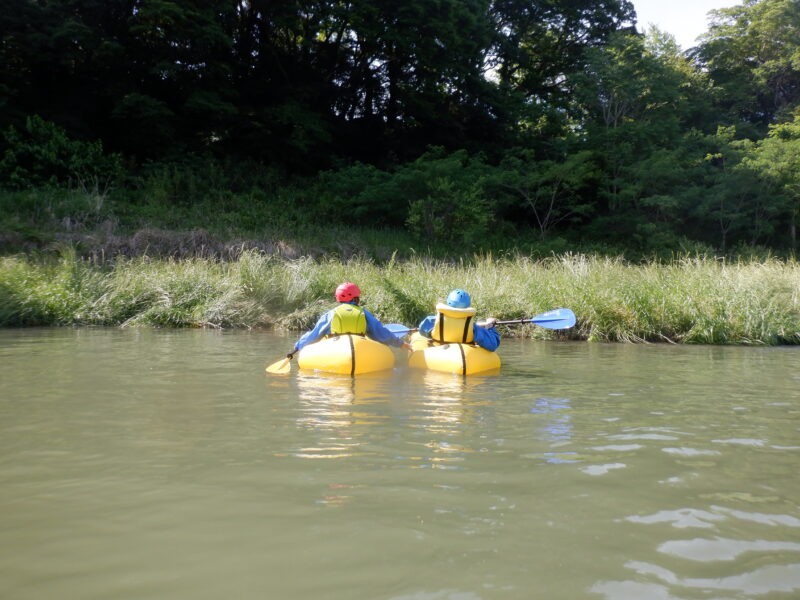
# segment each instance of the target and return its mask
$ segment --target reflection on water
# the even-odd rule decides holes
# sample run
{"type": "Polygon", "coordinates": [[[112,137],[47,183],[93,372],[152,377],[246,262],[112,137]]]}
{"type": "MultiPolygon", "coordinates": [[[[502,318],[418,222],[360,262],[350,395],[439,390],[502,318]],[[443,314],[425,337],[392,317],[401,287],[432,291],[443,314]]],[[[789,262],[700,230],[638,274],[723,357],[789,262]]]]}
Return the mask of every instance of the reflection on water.
{"type": "Polygon", "coordinates": [[[295,384],[301,409],[305,414],[298,421],[301,425],[321,429],[336,429],[373,424],[377,420],[386,416],[369,409],[379,404],[386,404],[391,397],[391,390],[390,386],[391,374],[365,374],[356,378],[324,373],[301,373],[296,376],[295,384]]]}
{"type": "MultiPolygon", "coordinates": [[[[566,398],[538,398],[531,410],[532,414],[545,415],[546,419],[540,429],[540,439],[551,442],[549,447],[556,448],[568,445],[573,434],[572,429],[570,411],[570,400],[566,398]]],[[[553,464],[581,462],[576,457],[576,451],[550,451],[542,454],[545,462],[553,464]]]]}
{"type": "Polygon", "coordinates": [[[415,396],[418,400],[418,413],[414,416],[415,424],[430,432],[444,436],[456,434],[464,425],[472,423],[478,407],[491,404],[492,398],[497,397],[495,385],[498,376],[492,373],[466,377],[454,374],[420,370],[411,372],[411,382],[415,384],[415,396]]]}
{"type": "Polygon", "coordinates": [[[476,408],[491,405],[496,373],[468,378],[446,373],[397,370],[351,377],[318,372],[300,371],[293,381],[298,397],[298,426],[317,432],[313,445],[295,449],[296,458],[344,458],[371,452],[369,446],[374,444],[374,433],[390,420],[400,427],[408,428],[411,436],[406,445],[413,452],[403,455],[409,468],[456,468],[465,453],[478,451],[456,443],[451,440],[476,417],[476,408]],[[399,389],[403,390],[403,402],[397,402],[399,389]],[[419,435],[425,435],[425,440],[418,440],[419,435]]]}
{"type": "Polygon", "coordinates": [[[359,447],[363,445],[362,430],[389,417],[380,405],[385,408],[390,398],[390,387],[391,373],[377,373],[363,374],[356,378],[332,374],[309,372],[299,372],[294,381],[298,399],[299,414],[297,421],[298,427],[316,430],[320,433],[314,446],[298,448],[293,455],[299,458],[347,458],[360,453],[359,447]]]}
{"type": "Polygon", "coordinates": [[[0,330],[0,529],[7,552],[0,554],[0,597],[27,600],[46,598],[190,599],[249,598],[420,600],[516,600],[520,598],[628,600],[786,600],[800,598],[800,407],[799,349],[719,348],[504,341],[501,373],[467,377],[404,368],[352,378],[303,371],[280,377],[264,374],[264,366],[287,351],[294,339],[261,332],[73,330],[0,330]]]}

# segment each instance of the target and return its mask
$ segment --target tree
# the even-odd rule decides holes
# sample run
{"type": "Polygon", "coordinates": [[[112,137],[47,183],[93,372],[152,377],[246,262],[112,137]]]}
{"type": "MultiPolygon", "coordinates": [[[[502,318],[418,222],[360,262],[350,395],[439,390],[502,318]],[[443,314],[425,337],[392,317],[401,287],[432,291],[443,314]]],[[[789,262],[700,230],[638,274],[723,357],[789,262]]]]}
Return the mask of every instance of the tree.
{"type": "Polygon", "coordinates": [[[797,223],[800,210],[800,110],[797,110],[793,122],[771,126],[768,137],[758,142],[753,152],[745,159],[745,163],[761,174],[772,190],[786,199],[786,206],[782,212],[788,216],[788,231],[792,250],[797,250],[797,223]]]}
{"type": "MultiPolygon", "coordinates": [[[[686,90],[691,89],[692,83],[685,70],[676,67],[676,59],[664,49],[663,38],[658,38],[653,45],[648,45],[647,39],[635,34],[619,33],[611,36],[607,45],[587,50],[586,66],[583,71],[573,76],[577,93],[576,113],[580,112],[587,144],[597,155],[605,174],[600,196],[606,200],[608,209],[612,211],[626,211],[634,200],[635,183],[629,176],[630,167],[657,149],[674,145],[681,136],[681,106],[686,99],[686,90]]],[[[659,35],[658,30],[651,30],[651,36],[659,35]]],[[[673,55],[677,50],[673,43],[673,55]]]]}
{"type": "Polygon", "coordinates": [[[731,114],[731,119],[742,118],[763,128],[790,113],[800,102],[800,4],[795,0],[745,0],[741,5],[712,11],[711,24],[700,45],[693,53],[700,66],[707,71],[713,80],[724,92],[720,98],[720,105],[731,114]]]}
{"type": "Polygon", "coordinates": [[[766,239],[772,233],[772,216],[775,210],[774,199],[765,193],[756,173],[743,159],[753,150],[753,142],[736,139],[735,127],[720,127],[716,135],[706,137],[702,141],[708,151],[697,166],[697,175],[684,192],[688,200],[688,215],[702,229],[694,233],[698,237],[704,237],[725,252],[737,241],[752,244],[766,239]]]}
{"type": "Polygon", "coordinates": [[[593,203],[588,201],[585,193],[597,179],[599,175],[591,152],[585,151],[570,154],[560,161],[546,160],[536,161],[532,152],[526,151],[517,156],[507,156],[499,167],[498,184],[503,191],[509,192],[530,211],[538,229],[540,238],[545,239],[551,230],[562,222],[579,219],[587,216],[593,211],[593,203]]]}
{"type": "Polygon", "coordinates": [[[19,125],[25,114],[38,114],[67,128],[71,134],[90,139],[101,138],[107,147],[143,158],[205,147],[235,110],[227,67],[231,43],[222,25],[232,8],[231,2],[220,0],[214,2],[157,0],[43,0],[37,3],[5,0],[6,6],[0,12],[2,39],[0,46],[4,65],[0,69],[11,90],[10,117],[19,125]]]}
{"type": "Polygon", "coordinates": [[[603,45],[612,33],[632,26],[635,13],[629,0],[604,0],[599,2],[586,0],[571,1],[559,0],[545,2],[526,0],[494,0],[488,10],[495,25],[495,37],[488,59],[500,82],[521,90],[530,102],[540,104],[551,104],[562,109],[568,102],[570,90],[566,76],[582,67],[585,49],[603,45]]]}

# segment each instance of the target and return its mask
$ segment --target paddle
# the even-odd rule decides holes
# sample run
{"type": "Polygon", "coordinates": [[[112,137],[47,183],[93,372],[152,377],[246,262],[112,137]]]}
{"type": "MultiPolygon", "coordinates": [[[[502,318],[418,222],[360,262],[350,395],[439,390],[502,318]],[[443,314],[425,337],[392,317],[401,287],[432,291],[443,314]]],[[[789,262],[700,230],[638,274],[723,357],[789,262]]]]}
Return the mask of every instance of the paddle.
{"type": "Polygon", "coordinates": [[[267,367],[266,368],[266,372],[276,374],[288,374],[290,371],[290,362],[293,358],[294,352],[288,354],[285,358],[275,362],[267,367]]]}
{"type": "MultiPolygon", "coordinates": [[[[497,321],[495,325],[506,325],[532,323],[548,329],[565,329],[574,326],[576,322],[576,318],[574,314],[570,309],[561,308],[546,312],[531,318],[502,321],[497,321]]],[[[384,326],[397,337],[401,337],[406,334],[417,330],[417,328],[410,328],[400,324],[388,324],[384,326]]]]}
{"type": "Polygon", "coordinates": [[[417,331],[417,328],[410,328],[404,325],[397,323],[387,324],[383,325],[387,329],[397,337],[401,337],[408,333],[412,332],[417,331]]]}
{"type": "Polygon", "coordinates": [[[506,325],[515,324],[532,323],[548,329],[566,329],[574,326],[576,322],[576,315],[569,309],[563,308],[559,308],[541,314],[531,318],[525,319],[501,321],[497,321],[496,325],[506,325]]]}

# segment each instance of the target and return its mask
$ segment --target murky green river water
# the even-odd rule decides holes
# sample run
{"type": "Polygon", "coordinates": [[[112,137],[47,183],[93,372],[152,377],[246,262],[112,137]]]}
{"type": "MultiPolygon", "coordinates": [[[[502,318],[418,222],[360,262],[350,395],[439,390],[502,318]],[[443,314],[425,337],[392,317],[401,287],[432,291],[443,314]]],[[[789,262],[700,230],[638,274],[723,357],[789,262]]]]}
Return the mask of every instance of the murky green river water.
{"type": "Polygon", "coordinates": [[[502,348],[502,375],[467,379],[399,368],[387,375],[349,379],[293,373],[285,377],[265,374],[263,367],[284,355],[294,339],[263,332],[45,329],[0,331],[0,599],[376,599],[385,600],[572,599],[800,599],[800,349],[556,343],[504,340],[502,348]]]}

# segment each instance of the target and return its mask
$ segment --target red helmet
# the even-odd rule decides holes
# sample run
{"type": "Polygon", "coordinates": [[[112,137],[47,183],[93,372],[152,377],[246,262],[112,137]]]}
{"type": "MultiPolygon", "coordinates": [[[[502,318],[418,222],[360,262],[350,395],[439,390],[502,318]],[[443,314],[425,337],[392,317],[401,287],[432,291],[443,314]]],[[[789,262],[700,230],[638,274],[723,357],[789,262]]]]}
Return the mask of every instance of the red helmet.
{"type": "Polygon", "coordinates": [[[360,297],[361,292],[359,288],[355,283],[346,282],[341,284],[336,288],[335,295],[337,301],[342,302],[348,302],[356,298],[360,297]]]}

